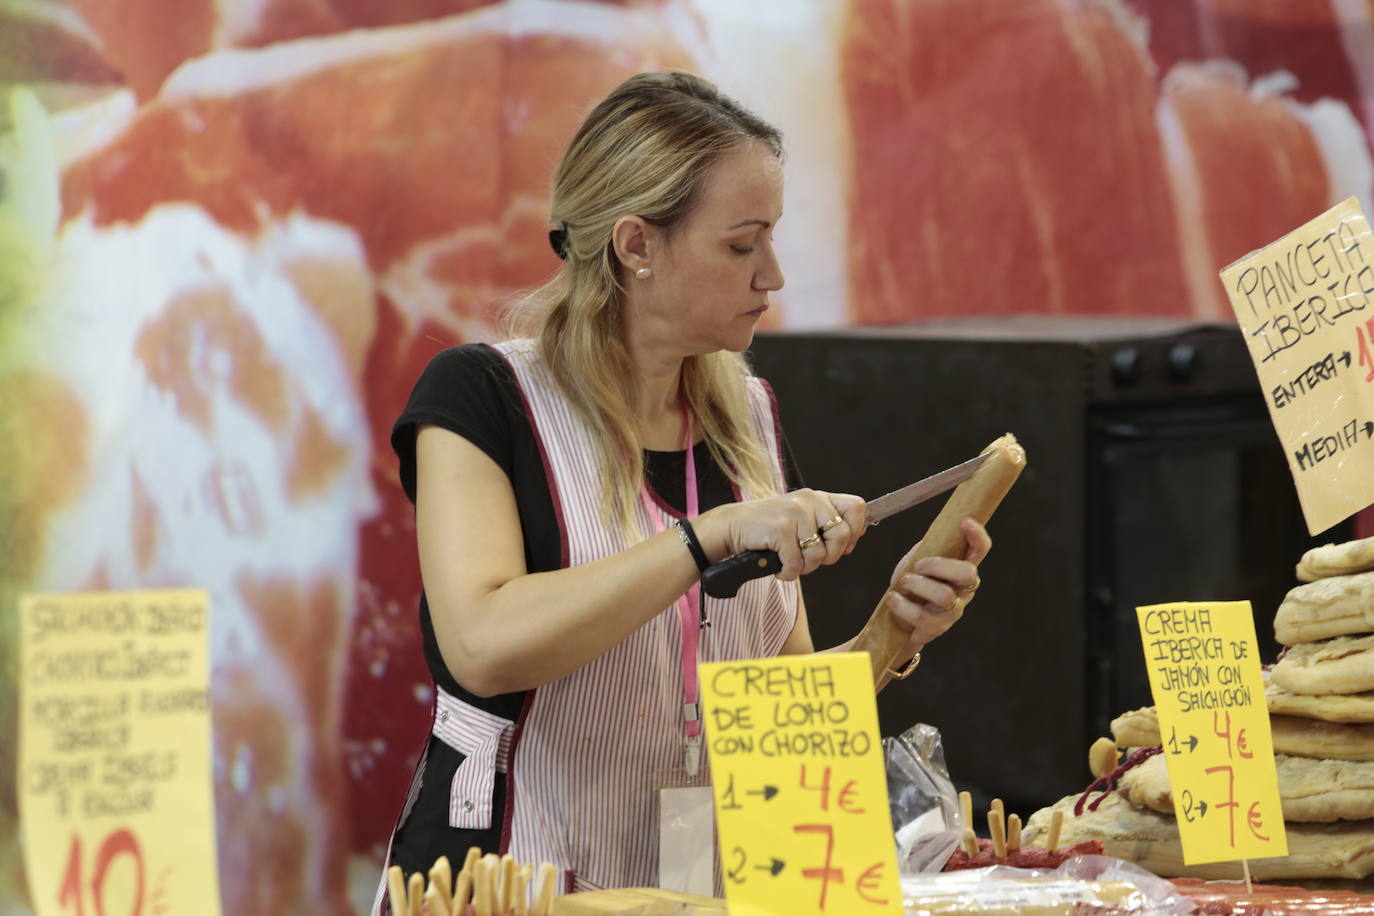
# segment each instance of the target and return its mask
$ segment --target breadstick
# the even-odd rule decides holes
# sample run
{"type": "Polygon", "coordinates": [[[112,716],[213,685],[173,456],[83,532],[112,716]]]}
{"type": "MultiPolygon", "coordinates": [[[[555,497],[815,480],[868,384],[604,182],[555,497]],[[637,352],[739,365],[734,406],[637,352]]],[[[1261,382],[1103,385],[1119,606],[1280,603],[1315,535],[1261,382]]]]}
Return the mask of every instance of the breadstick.
{"type": "Polygon", "coordinates": [[[507,853],[501,857],[500,862],[501,875],[498,885],[500,889],[499,900],[499,912],[504,914],[512,911],[514,904],[515,880],[518,873],[518,865],[511,854],[507,853]]]}
{"type": "Polygon", "coordinates": [[[409,916],[421,916],[425,884],[424,877],[417,871],[410,876],[408,888],[408,904],[409,916]]]}
{"type": "Polygon", "coordinates": [[[389,902],[392,916],[408,916],[408,903],[405,878],[402,868],[394,865],[389,867],[387,873],[389,902]]]}
{"type": "Polygon", "coordinates": [[[972,829],[972,811],[971,794],[967,791],[960,791],[959,796],[959,806],[961,821],[964,826],[964,833],[962,839],[962,847],[968,856],[973,857],[979,853],[976,836],[972,829]]]}
{"type": "Polygon", "coordinates": [[[971,827],[965,827],[963,833],[961,842],[964,852],[971,858],[976,857],[980,851],[977,838],[971,827]]]}
{"type": "Polygon", "coordinates": [[[1063,811],[1059,809],[1055,809],[1052,813],[1046,846],[1047,851],[1053,852],[1057,850],[1059,843],[1059,839],[1063,821],[1063,811]]]}
{"type": "Polygon", "coordinates": [[[423,901],[428,908],[428,916],[451,916],[450,907],[450,899],[437,883],[431,881],[425,891],[423,901]]]}
{"type": "Polygon", "coordinates": [[[530,911],[528,898],[533,871],[531,864],[523,864],[519,869],[516,879],[516,895],[514,905],[514,916],[529,916],[530,911]]]}
{"type": "Polygon", "coordinates": [[[557,878],[557,868],[550,863],[544,862],[538,866],[535,889],[535,900],[531,908],[531,916],[550,916],[555,894],[555,885],[557,878]]]}
{"type": "Polygon", "coordinates": [[[1007,851],[1006,839],[1003,822],[994,808],[988,812],[987,818],[994,854],[998,858],[1005,858],[1007,851]]]}
{"type": "Polygon", "coordinates": [[[446,903],[452,898],[452,876],[450,863],[446,856],[440,856],[429,871],[429,879],[432,884],[437,885],[439,891],[446,903]]]}
{"type": "Polygon", "coordinates": [[[1013,814],[1008,817],[1007,838],[1006,843],[1009,853],[1013,853],[1017,851],[1021,848],[1021,832],[1022,826],[1020,817],[1016,814],[1013,814]]]}
{"type": "Polygon", "coordinates": [[[473,887],[473,877],[471,871],[465,868],[459,874],[456,880],[452,906],[451,908],[455,916],[463,916],[471,900],[473,887]]]}
{"type": "Polygon", "coordinates": [[[495,854],[486,854],[476,864],[474,870],[474,908],[475,916],[495,916],[496,896],[496,882],[499,860],[495,854]]]}
{"type": "MultiPolygon", "coordinates": [[[[967,551],[966,539],[961,527],[964,517],[986,524],[1025,467],[1025,452],[1009,432],[992,443],[982,451],[988,456],[969,479],[955,489],[909,559],[907,570],[918,560],[934,556],[962,559],[967,551]]],[[[881,690],[907,662],[904,652],[912,630],[888,611],[884,597],[852,644],[853,651],[869,651],[872,661],[876,690],[881,690]]]]}

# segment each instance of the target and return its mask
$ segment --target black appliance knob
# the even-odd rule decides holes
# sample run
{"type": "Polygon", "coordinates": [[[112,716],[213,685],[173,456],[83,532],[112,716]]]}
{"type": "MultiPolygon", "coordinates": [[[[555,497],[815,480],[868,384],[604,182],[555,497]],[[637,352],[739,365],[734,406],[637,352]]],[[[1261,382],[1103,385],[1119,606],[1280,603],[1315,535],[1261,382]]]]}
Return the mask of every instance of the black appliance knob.
{"type": "Polygon", "coordinates": [[[1127,347],[1115,351],[1110,358],[1110,367],[1113,380],[1119,385],[1126,386],[1132,385],[1139,381],[1141,376],[1140,356],[1139,351],[1134,348],[1127,347]]]}
{"type": "Polygon", "coordinates": [[[1167,356],[1167,364],[1169,376],[1176,381],[1183,382],[1192,380],[1198,371],[1200,359],[1196,347],[1187,343],[1178,343],[1171,347],[1167,356]]]}

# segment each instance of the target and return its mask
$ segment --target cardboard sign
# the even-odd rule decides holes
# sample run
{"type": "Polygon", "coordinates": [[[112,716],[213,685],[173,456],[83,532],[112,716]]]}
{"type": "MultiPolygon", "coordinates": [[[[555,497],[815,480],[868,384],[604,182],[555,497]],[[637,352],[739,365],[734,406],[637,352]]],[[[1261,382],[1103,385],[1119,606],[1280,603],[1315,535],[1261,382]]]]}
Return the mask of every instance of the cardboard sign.
{"type": "Polygon", "coordinates": [[[1274,243],[1231,264],[1219,273],[1254,361],[1275,428],[1284,447],[1310,534],[1317,534],[1374,502],[1374,238],[1356,199],[1352,197],[1274,243]]]}
{"type": "Polygon", "coordinates": [[[208,594],[201,590],[24,596],[20,601],[19,756],[18,790],[25,865],[32,904],[40,916],[100,913],[151,916],[157,913],[219,914],[211,758],[208,594]]]}
{"type": "Polygon", "coordinates": [[[895,914],[903,913],[870,661],[864,652],[702,664],[700,670],[703,716],[711,766],[724,883],[731,914],[895,914]]]}
{"type": "Polygon", "coordinates": [[[1157,710],[1185,864],[1282,856],[1288,853],[1274,761],[1270,725],[1250,603],[1244,602],[1186,603],[1140,607],[1137,611],[1151,687],[1157,710]]]}

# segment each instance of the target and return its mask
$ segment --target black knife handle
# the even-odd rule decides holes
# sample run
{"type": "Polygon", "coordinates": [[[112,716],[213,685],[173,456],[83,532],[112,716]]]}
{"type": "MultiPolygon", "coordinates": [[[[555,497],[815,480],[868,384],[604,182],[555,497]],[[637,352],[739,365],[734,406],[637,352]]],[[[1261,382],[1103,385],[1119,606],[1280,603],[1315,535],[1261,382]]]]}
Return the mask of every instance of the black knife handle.
{"type": "Polygon", "coordinates": [[[732,598],[745,582],[779,572],[783,567],[777,552],[764,550],[751,550],[728,558],[707,568],[701,576],[702,587],[706,594],[716,598],[732,598]]]}

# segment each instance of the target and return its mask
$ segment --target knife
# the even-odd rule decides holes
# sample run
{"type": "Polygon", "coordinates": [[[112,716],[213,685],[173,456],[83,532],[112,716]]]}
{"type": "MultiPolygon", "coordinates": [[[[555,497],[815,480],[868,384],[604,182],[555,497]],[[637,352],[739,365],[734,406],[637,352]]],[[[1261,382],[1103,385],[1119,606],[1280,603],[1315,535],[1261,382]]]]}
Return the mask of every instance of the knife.
{"type": "MultiPolygon", "coordinates": [[[[980,455],[933,475],[902,487],[868,502],[867,527],[873,527],[890,517],[951,489],[971,477],[988,455],[980,455]]],[[[706,594],[716,598],[732,598],[744,582],[779,572],[783,568],[778,554],[770,550],[749,550],[721,561],[708,567],[701,576],[702,589],[706,594]]]]}

